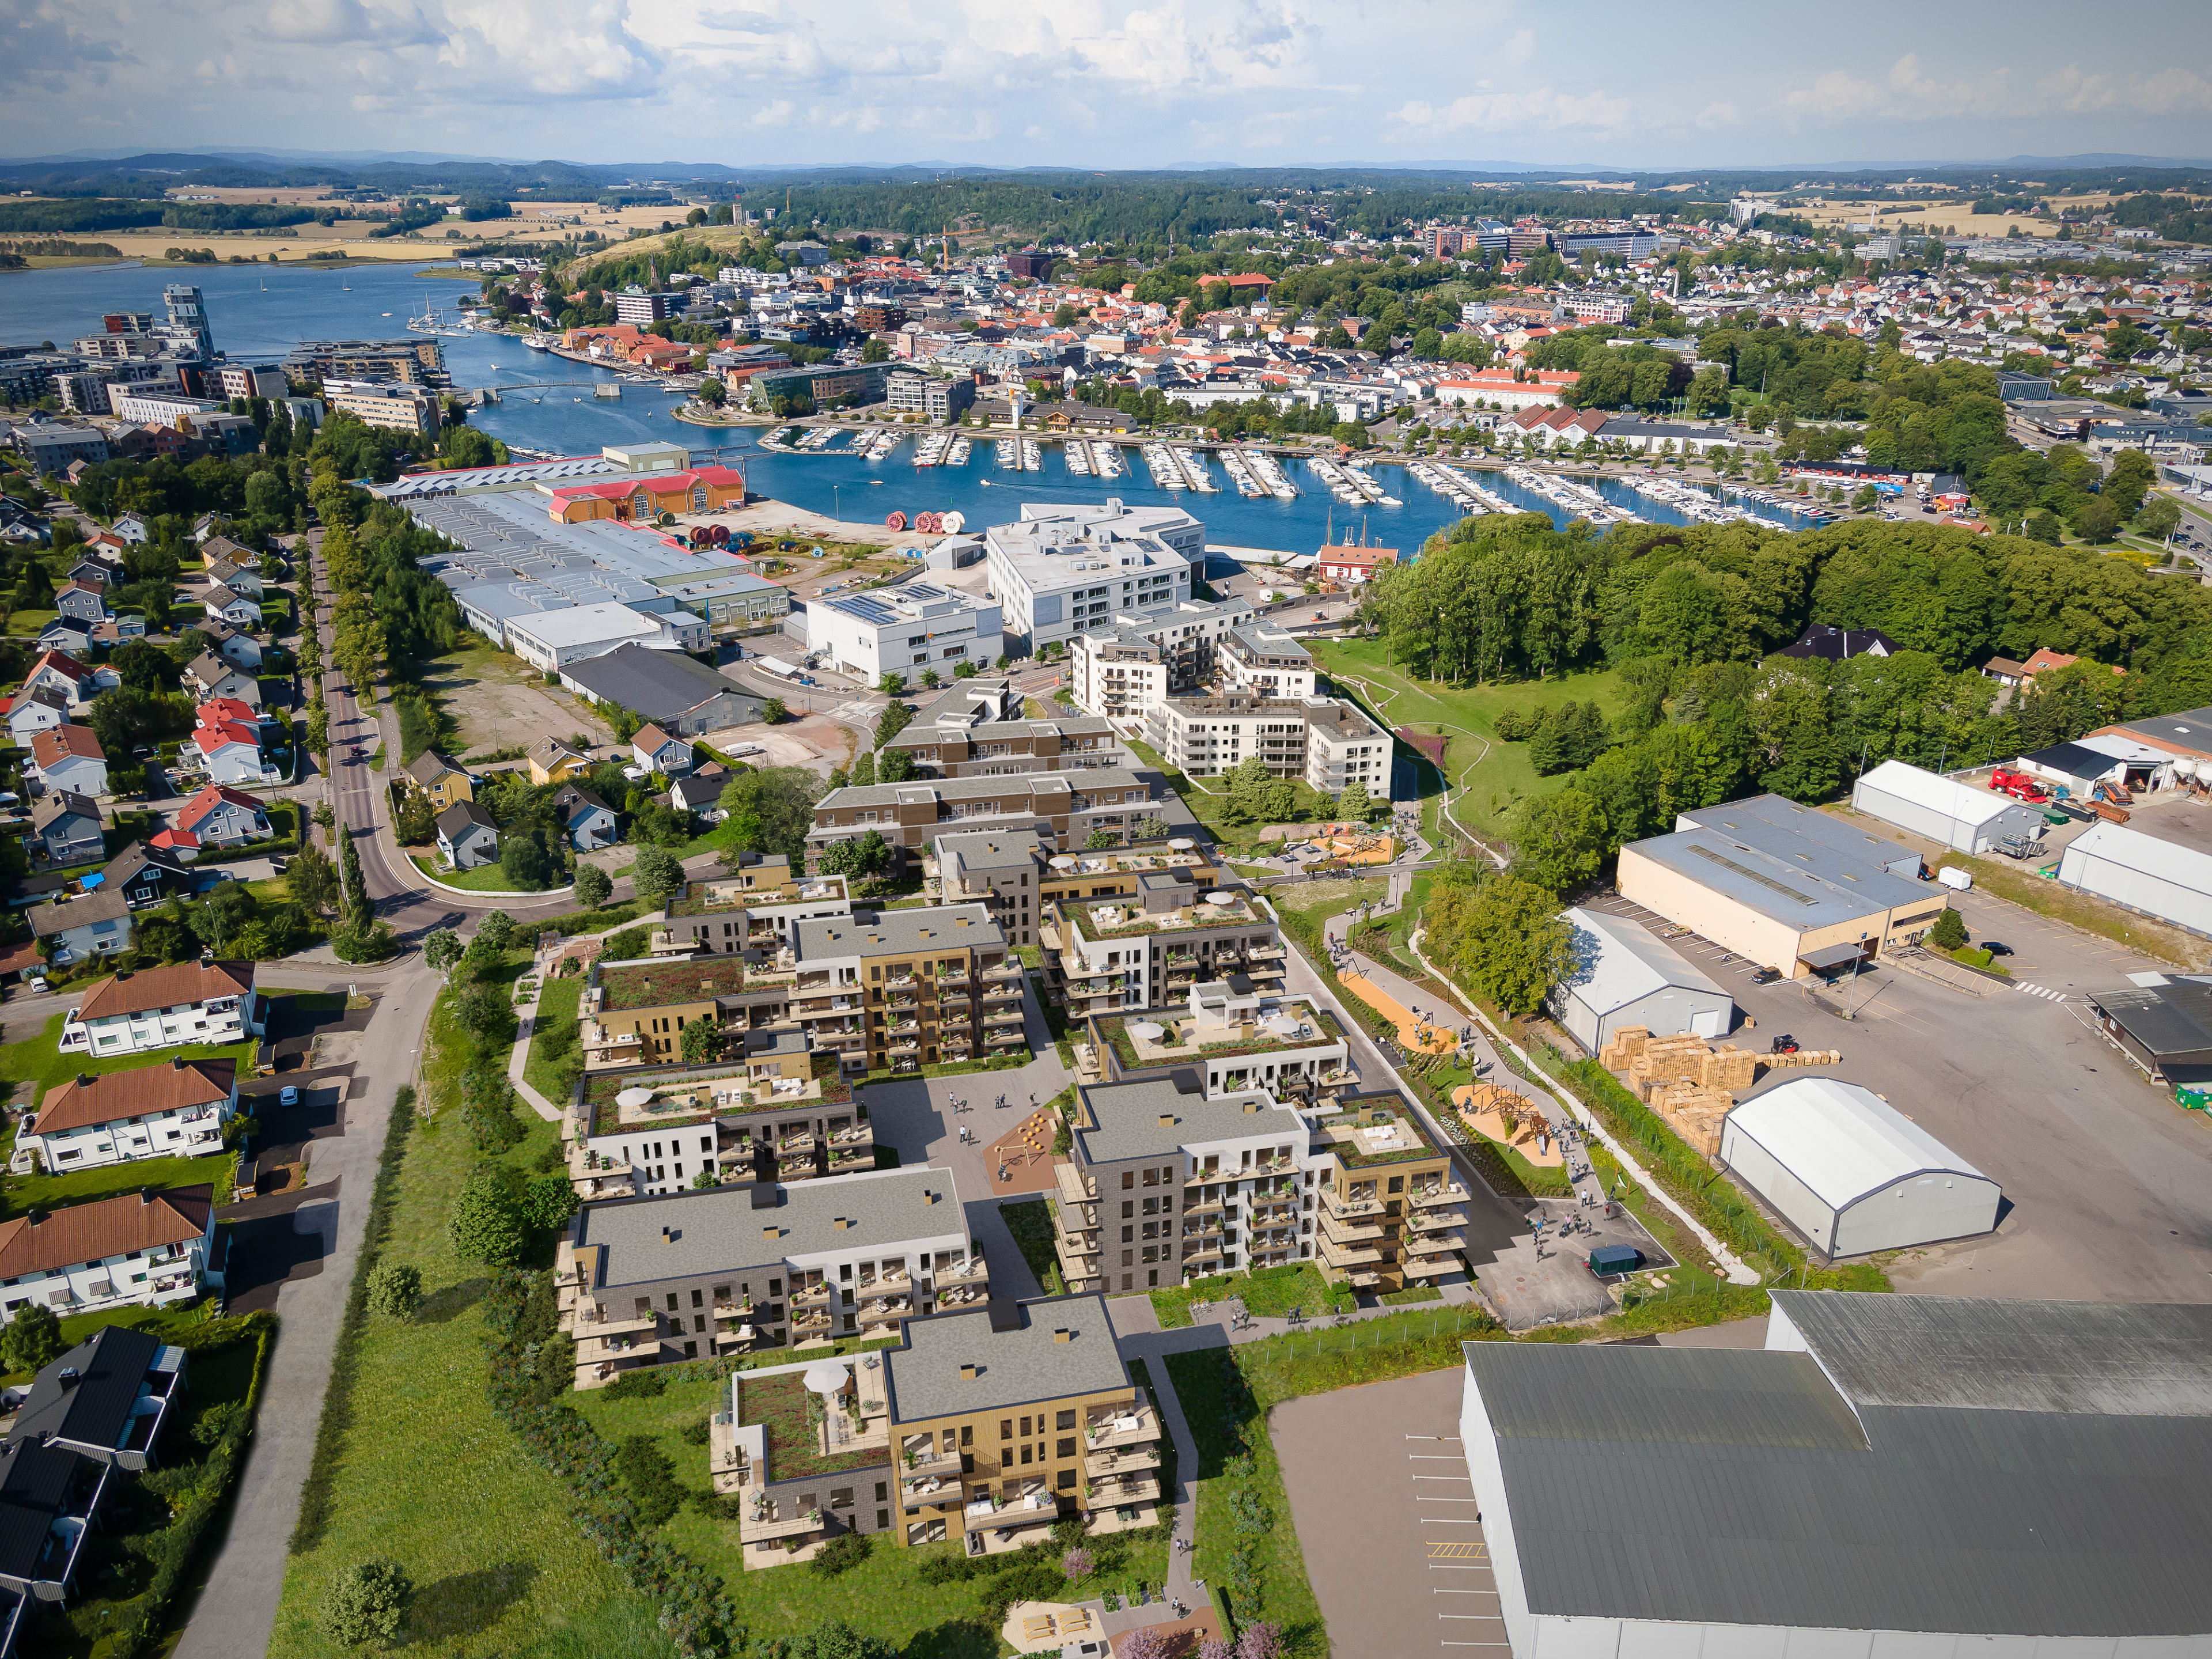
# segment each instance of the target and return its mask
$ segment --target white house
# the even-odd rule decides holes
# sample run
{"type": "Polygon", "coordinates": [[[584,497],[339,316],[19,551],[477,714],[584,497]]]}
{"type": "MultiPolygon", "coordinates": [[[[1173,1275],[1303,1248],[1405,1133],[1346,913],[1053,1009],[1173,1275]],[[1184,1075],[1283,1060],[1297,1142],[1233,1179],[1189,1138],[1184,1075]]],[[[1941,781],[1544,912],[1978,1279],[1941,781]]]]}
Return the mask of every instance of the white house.
{"type": "MultiPolygon", "coordinates": [[[[261,704],[261,694],[254,669],[235,661],[226,645],[220,655],[216,649],[202,653],[182,673],[185,687],[203,701],[228,698],[257,708],[261,704]]],[[[246,639],[233,630],[233,640],[246,639]]]]}
{"type": "Polygon", "coordinates": [[[107,665],[88,665],[62,651],[43,651],[26,675],[20,695],[46,688],[64,696],[73,708],[82,708],[99,693],[121,684],[115,670],[107,665]]]}
{"type": "Polygon", "coordinates": [[[259,573],[220,559],[210,561],[207,567],[208,577],[216,585],[228,588],[234,593],[259,602],[265,595],[263,581],[259,573]]]}
{"type": "Polygon", "coordinates": [[[17,1152],[34,1147],[44,1171],[54,1173],[159,1157],[204,1155],[222,1151],[223,1126],[237,1110],[236,1063],[231,1060],[186,1060],[177,1055],[168,1061],[98,1076],[82,1074],[48,1091],[18,1130],[17,1152]]]}
{"type": "Polygon", "coordinates": [[[222,619],[240,629],[258,625],[262,618],[259,603],[218,582],[202,597],[206,616],[222,619]]]}
{"type": "Polygon", "coordinates": [[[51,941],[51,959],[55,965],[65,967],[130,948],[132,929],[129,908],[123,892],[103,887],[72,898],[58,898],[52,903],[30,906],[27,911],[35,939],[51,941]]]}
{"type": "Polygon", "coordinates": [[[183,1045],[221,1046],[264,1034],[264,1014],[254,988],[255,968],[252,963],[217,962],[180,964],[118,974],[92,987],[77,1007],[67,1012],[58,1047],[63,1053],[86,1052],[102,1057],[183,1045]]]}
{"type": "Polygon", "coordinates": [[[27,687],[0,701],[9,734],[15,746],[27,748],[39,732],[52,729],[66,722],[69,704],[67,695],[46,684],[34,689],[27,687]]]}
{"type": "Polygon", "coordinates": [[[612,845],[617,838],[617,815],[592,793],[574,785],[567,785],[554,796],[554,807],[575,851],[592,851],[612,845]]]}
{"type": "Polygon", "coordinates": [[[108,794],[107,759],[91,727],[66,723],[35,734],[32,744],[33,761],[37,775],[49,789],[71,791],[91,798],[108,794]]]}
{"type": "Polygon", "coordinates": [[[455,871],[464,871],[496,862],[500,856],[499,832],[489,815],[472,800],[463,800],[449,807],[435,818],[437,848],[455,871]]]}
{"type": "Polygon", "coordinates": [[[726,816],[719,805],[720,795],[729,781],[729,775],[718,770],[713,776],[690,775],[672,780],[669,793],[670,805],[679,811],[689,811],[705,823],[720,823],[726,816]]]}
{"type": "MultiPolygon", "coordinates": [[[[195,624],[195,629],[208,640],[215,653],[240,669],[258,670],[263,658],[263,647],[259,641],[217,618],[204,617],[195,624]]],[[[223,693],[209,693],[204,695],[228,695],[223,693]]]]}
{"type": "Polygon", "coordinates": [[[139,1192],[27,1215],[0,1223],[0,1322],[9,1321],[33,1303],[67,1318],[136,1304],[157,1306],[192,1299],[209,1280],[215,1243],[213,1188],[206,1186],[139,1192]]]}
{"type": "Polygon", "coordinates": [[[263,804],[251,794],[223,785],[212,783],[202,788],[177,814],[176,827],[195,838],[201,847],[230,847],[272,837],[273,831],[263,804]]]}
{"type": "Polygon", "coordinates": [[[283,772],[267,759],[262,744],[263,728],[258,722],[240,719],[228,714],[211,717],[204,706],[189,745],[202,757],[212,783],[277,785],[284,781],[283,772]]]}

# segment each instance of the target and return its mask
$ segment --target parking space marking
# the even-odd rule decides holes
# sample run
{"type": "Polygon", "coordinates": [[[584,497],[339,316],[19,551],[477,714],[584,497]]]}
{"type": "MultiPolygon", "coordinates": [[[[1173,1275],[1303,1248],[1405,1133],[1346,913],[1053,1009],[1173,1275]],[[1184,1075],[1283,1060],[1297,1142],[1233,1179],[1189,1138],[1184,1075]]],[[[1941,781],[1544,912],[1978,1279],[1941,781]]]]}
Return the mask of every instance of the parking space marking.
{"type": "Polygon", "coordinates": [[[1430,1550],[1429,1559],[1434,1561],[1458,1559],[1480,1560],[1487,1560],[1487,1544],[1482,1541],[1455,1540],[1426,1540],[1430,1550]]]}

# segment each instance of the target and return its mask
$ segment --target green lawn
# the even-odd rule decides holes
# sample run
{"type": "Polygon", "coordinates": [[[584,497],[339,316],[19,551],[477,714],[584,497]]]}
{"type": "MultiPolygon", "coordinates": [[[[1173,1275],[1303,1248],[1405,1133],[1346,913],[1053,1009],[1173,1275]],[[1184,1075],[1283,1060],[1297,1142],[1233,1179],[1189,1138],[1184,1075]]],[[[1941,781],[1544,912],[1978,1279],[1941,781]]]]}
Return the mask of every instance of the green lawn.
{"type": "Polygon", "coordinates": [[[580,1001],[586,981],[581,974],[571,977],[550,979],[544,982],[524,1073],[526,1082],[557,1107],[565,1105],[573,1092],[574,1080],[581,1067],[577,1044],[580,1001]]]}
{"type": "Polygon", "coordinates": [[[7,628],[11,635],[34,638],[58,618],[59,613],[53,610],[20,610],[9,613],[7,628]]]}
{"type": "Polygon", "coordinates": [[[63,1054],[58,1048],[64,1014],[52,1015],[39,1035],[0,1046],[0,1081],[28,1084],[40,1091],[84,1073],[97,1075],[155,1064],[167,1064],[173,1055],[190,1060],[229,1058],[236,1060],[242,1071],[251,1064],[256,1045],[252,1040],[225,1046],[186,1046],[94,1059],[81,1052],[63,1054]]]}
{"type": "Polygon", "coordinates": [[[1314,659],[1345,690],[1361,689],[1386,726],[1443,733],[1448,739],[1445,765],[1454,787],[1465,787],[1465,795],[1455,799],[1455,811],[1469,829],[1488,835],[1500,835],[1515,801],[1542,787],[1522,743],[1500,744],[1494,738],[1496,717],[1505,709],[1547,709],[1565,702],[1597,702],[1610,720],[1621,708],[1616,674],[1610,671],[1581,673],[1551,681],[1449,687],[1416,678],[1387,663],[1385,645],[1379,640],[1310,641],[1314,659]]]}
{"type": "Polygon", "coordinates": [[[1349,1311],[1356,1304],[1349,1285],[1330,1285],[1311,1262],[1299,1262],[1243,1273],[1216,1275],[1150,1293],[1161,1328],[1179,1328],[1193,1324],[1192,1302],[1218,1303],[1236,1297],[1255,1317],[1284,1317],[1294,1307],[1309,1316],[1349,1311]]]}
{"type": "MultiPolygon", "coordinates": [[[[332,1470],[329,1519],[311,1547],[291,1557],[269,1653],[276,1659],[338,1659],[314,1618],[325,1586],[337,1570],[371,1558],[397,1560],[421,1589],[406,1642],[410,1653],[472,1659],[623,1654],[643,1659],[676,1659],[643,1600],[629,1593],[570,1520],[566,1489],[528,1455],[489,1407],[480,1310],[485,1270],[455,1253],[447,1231],[447,1212],[477,1158],[459,1120],[455,1097],[465,1053],[443,1002],[433,1021],[427,1091],[438,1113],[408,1137],[385,1257],[420,1269],[428,1298],[422,1314],[404,1323],[372,1315],[360,1345],[350,1419],[332,1470]]],[[[525,1111],[526,1139],[507,1158],[528,1171],[556,1146],[555,1127],[525,1111]]]]}
{"type": "Polygon", "coordinates": [[[471,891],[495,893],[511,893],[516,891],[513,878],[497,864],[483,866],[464,872],[440,871],[434,861],[410,854],[410,862],[426,877],[448,886],[471,891]]]}
{"type": "MultiPolygon", "coordinates": [[[[4,1194],[4,1213],[17,1217],[34,1210],[44,1211],[141,1189],[167,1189],[210,1184],[218,1206],[229,1202],[234,1187],[237,1156],[234,1150],[198,1158],[178,1157],[150,1158],[67,1171],[58,1175],[7,1176],[0,1180],[0,1194],[4,1194]]],[[[8,1141],[8,1152],[13,1154],[13,1133],[8,1141]]]]}
{"type": "Polygon", "coordinates": [[[1054,1243],[1055,1228],[1051,1201],[1042,1197],[1000,1206],[1000,1212],[1025,1261],[1045,1295],[1060,1295],[1066,1291],[1054,1243]]]}
{"type": "MultiPolygon", "coordinates": [[[[134,1306],[65,1317],[59,1322],[61,1340],[71,1347],[106,1325],[117,1324],[144,1330],[165,1340],[173,1340],[179,1332],[206,1322],[214,1310],[204,1298],[160,1308],[134,1306]]],[[[28,1382],[32,1372],[0,1373],[0,1383],[28,1382]]]]}

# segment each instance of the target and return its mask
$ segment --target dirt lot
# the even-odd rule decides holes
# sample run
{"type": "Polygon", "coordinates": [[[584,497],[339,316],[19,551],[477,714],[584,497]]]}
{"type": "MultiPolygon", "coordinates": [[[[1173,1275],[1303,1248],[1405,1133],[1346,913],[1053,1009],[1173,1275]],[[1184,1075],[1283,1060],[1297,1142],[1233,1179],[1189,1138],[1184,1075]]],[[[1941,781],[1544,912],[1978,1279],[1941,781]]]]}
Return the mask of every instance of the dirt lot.
{"type": "Polygon", "coordinates": [[[844,727],[825,716],[811,716],[772,726],[758,724],[726,728],[706,735],[705,742],[724,755],[752,745],[759,745],[763,752],[742,755],[738,758],[757,768],[801,766],[826,776],[832,769],[849,764],[851,736],[844,727]]]}
{"type": "Polygon", "coordinates": [[[549,685],[518,659],[483,645],[451,652],[437,662],[427,682],[459,730],[453,744],[453,757],[532,744],[548,734],[565,738],[580,731],[591,734],[596,746],[612,743],[612,732],[594,712],[563,689],[549,685]]]}

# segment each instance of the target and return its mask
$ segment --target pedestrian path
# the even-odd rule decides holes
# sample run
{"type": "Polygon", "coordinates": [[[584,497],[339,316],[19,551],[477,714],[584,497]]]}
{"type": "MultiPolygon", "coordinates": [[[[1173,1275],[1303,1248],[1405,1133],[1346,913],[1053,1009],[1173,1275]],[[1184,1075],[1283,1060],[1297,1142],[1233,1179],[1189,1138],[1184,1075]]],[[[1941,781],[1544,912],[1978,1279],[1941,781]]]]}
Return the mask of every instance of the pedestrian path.
{"type": "Polygon", "coordinates": [[[556,1123],[561,1122],[562,1111],[525,1080],[526,1064],[543,981],[542,976],[533,973],[533,988],[527,1002],[518,1007],[518,1036],[509,1058],[507,1074],[517,1094],[544,1120],[556,1123]]]}
{"type": "Polygon", "coordinates": [[[2028,982],[2015,981],[2014,987],[2014,990],[2033,996],[2060,1003],[2069,1001],[2069,994],[2028,982]]]}

